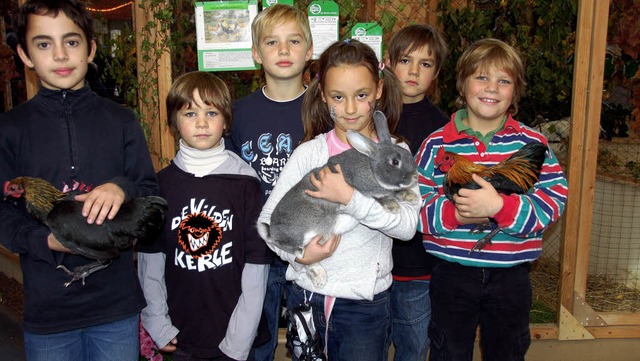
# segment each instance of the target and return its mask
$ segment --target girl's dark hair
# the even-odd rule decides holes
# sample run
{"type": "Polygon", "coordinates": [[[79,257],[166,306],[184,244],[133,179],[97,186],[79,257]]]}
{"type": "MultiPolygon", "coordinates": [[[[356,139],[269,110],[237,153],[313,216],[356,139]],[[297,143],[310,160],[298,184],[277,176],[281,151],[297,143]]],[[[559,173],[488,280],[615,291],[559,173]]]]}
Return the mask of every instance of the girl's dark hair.
{"type": "MultiPolygon", "coordinates": [[[[57,16],[61,11],[82,30],[89,45],[93,38],[93,29],[92,18],[85,6],[82,2],[74,0],[27,0],[20,8],[14,20],[14,25],[18,38],[19,44],[27,56],[29,56],[27,45],[26,33],[28,28],[29,15],[36,15],[57,16]]],[[[88,46],[88,54],[91,54],[91,46],[88,46]]]]}
{"type": "Polygon", "coordinates": [[[231,127],[232,121],[232,97],[230,91],[225,82],[211,73],[196,71],[181,75],[173,82],[166,99],[166,105],[168,117],[168,125],[176,137],[180,136],[177,124],[177,113],[184,108],[191,108],[194,101],[193,93],[197,89],[200,97],[205,104],[217,108],[220,113],[224,118],[225,124],[223,135],[226,135],[231,127]]]}
{"type": "Polygon", "coordinates": [[[383,89],[381,98],[376,103],[376,110],[381,110],[386,116],[392,136],[397,126],[402,109],[402,94],[396,77],[389,69],[380,70],[380,64],[374,51],[367,45],[353,39],[346,40],[334,42],[323,52],[315,63],[316,78],[310,83],[304,98],[302,108],[302,118],[304,129],[304,136],[302,142],[310,140],[319,134],[329,131],[334,125],[327,106],[322,100],[320,92],[320,86],[324,87],[327,71],[332,68],[343,66],[363,66],[367,68],[376,84],[382,77],[383,81],[383,89]]]}

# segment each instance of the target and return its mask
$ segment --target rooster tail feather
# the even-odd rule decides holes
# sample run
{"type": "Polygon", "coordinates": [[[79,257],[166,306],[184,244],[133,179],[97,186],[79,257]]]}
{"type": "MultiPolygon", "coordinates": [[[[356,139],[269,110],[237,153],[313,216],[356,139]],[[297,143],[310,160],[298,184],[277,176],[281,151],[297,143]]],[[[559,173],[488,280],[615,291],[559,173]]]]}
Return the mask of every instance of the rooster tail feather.
{"type": "Polygon", "coordinates": [[[491,173],[499,173],[510,180],[522,190],[524,194],[538,182],[542,166],[545,160],[548,147],[540,142],[534,142],[527,144],[504,161],[491,168],[491,173]]]}

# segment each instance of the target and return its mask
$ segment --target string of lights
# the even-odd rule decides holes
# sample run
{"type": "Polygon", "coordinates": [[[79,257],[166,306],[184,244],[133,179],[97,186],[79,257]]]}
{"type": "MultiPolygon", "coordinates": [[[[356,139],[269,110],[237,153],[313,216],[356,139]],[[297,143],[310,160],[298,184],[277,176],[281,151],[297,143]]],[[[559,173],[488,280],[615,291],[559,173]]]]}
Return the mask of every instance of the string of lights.
{"type": "Polygon", "coordinates": [[[128,1],[128,2],[114,7],[105,9],[101,9],[90,7],[86,7],[87,10],[94,12],[98,12],[103,13],[115,11],[122,8],[130,5],[134,2],[130,1],[128,1]]]}

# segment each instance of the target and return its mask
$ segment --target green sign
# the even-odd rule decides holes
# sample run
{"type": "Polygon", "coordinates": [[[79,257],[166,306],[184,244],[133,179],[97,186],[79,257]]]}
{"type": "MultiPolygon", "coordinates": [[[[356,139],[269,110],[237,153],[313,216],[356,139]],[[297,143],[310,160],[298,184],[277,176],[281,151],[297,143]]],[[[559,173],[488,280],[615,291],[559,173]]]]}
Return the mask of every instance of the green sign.
{"type": "Polygon", "coordinates": [[[370,23],[359,23],[355,24],[352,28],[351,35],[352,39],[355,39],[370,46],[374,50],[379,61],[383,60],[382,59],[382,45],[383,31],[381,26],[374,22],[370,23]]]}
{"type": "Polygon", "coordinates": [[[205,71],[253,70],[258,68],[253,59],[251,51],[252,42],[251,35],[251,24],[257,13],[257,0],[243,1],[224,1],[196,2],[195,7],[195,20],[198,54],[198,70],[205,71]]]}
{"type": "Polygon", "coordinates": [[[318,59],[321,53],[334,42],[338,40],[339,32],[339,6],[333,1],[312,1],[308,8],[308,14],[313,42],[313,50],[312,59],[318,59]]]}
{"type": "Polygon", "coordinates": [[[262,0],[262,6],[263,10],[275,4],[284,4],[293,6],[294,2],[293,0],[262,0]]]}

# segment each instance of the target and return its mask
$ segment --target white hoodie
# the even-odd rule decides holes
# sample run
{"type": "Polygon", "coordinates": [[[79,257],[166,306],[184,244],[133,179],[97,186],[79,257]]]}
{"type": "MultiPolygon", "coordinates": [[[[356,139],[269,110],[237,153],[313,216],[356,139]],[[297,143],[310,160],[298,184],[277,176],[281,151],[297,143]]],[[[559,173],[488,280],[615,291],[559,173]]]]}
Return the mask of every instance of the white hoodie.
{"type": "MultiPolygon", "coordinates": [[[[327,273],[327,283],[321,288],[315,287],[311,279],[307,276],[305,266],[295,262],[296,256],[277,248],[275,244],[267,241],[267,245],[280,257],[290,264],[286,273],[287,280],[291,280],[304,289],[321,294],[340,298],[373,300],[374,295],[388,289],[392,283],[391,270],[393,266],[392,259],[392,237],[405,240],[411,239],[416,231],[420,204],[400,203],[400,210],[396,213],[389,212],[377,201],[354,190],[352,200],[345,206],[341,206],[340,212],[351,216],[359,222],[356,227],[342,235],[340,243],[330,258],[323,259],[320,263],[327,273]]],[[[316,138],[298,146],[289,159],[279,176],[277,183],[262,210],[258,222],[270,224],[271,214],[282,197],[312,169],[325,165],[329,157],[326,134],[320,134],[316,138]]],[[[420,195],[417,183],[413,190],[420,195]]],[[[405,143],[400,145],[408,149],[405,143]]]]}

